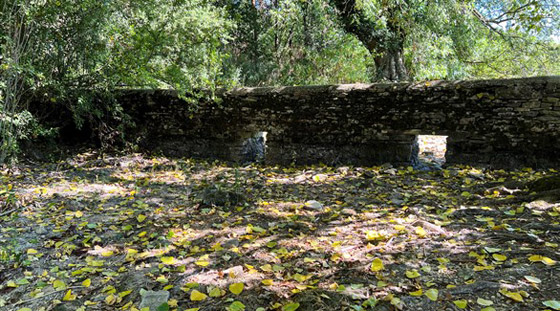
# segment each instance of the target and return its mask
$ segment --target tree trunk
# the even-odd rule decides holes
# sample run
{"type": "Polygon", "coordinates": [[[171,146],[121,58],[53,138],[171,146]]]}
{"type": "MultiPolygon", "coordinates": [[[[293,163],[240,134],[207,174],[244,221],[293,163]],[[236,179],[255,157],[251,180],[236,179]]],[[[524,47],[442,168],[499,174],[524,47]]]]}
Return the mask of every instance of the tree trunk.
{"type": "MultiPolygon", "coordinates": [[[[401,81],[410,79],[409,78],[403,59],[404,50],[403,43],[404,33],[402,28],[397,25],[388,25],[389,34],[383,33],[375,32],[375,25],[373,21],[365,16],[361,10],[357,8],[355,0],[330,0],[332,4],[336,7],[337,11],[345,30],[349,33],[354,34],[364,45],[368,50],[374,59],[376,67],[376,74],[375,79],[380,80],[401,81]]],[[[389,9],[389,16],[393,10],[389,9]]]]}
{"type": "MultiPolygon", "coordinates": [[[[408,80],[409,78],[403,59],[403,49],[395,49],[383,52],[381,56],[375,57],[375,62],[377,71],[376,74],[376,80],[403,81],[408,80]]],[[[373,53],[372,51],[369,52],[373,53]]]]}

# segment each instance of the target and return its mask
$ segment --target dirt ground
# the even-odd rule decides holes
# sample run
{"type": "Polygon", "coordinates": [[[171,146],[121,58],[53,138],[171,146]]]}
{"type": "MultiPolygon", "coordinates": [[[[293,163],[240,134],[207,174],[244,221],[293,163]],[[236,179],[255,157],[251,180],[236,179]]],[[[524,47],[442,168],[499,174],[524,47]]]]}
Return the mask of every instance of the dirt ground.
{"type": "Polygon", "coordinates": [[[527,182],[556,173],[553,169],[538,171],[526,168],[510,171],[454,166],[431,172],[414,171],[411,167],[282,167],[260,166],[236,167],[217,162],[147,157],[138,154],[126,156],[102,156],[90,151],[57,163],[23,165],[2,174],[0,220],[0,310],[140,310],[143,291],[165,291],[170,295],[157,310],[449,310],[558,310],[560,297],[560,204],[554,200],[538,198],[524,189],[527,182]]]}

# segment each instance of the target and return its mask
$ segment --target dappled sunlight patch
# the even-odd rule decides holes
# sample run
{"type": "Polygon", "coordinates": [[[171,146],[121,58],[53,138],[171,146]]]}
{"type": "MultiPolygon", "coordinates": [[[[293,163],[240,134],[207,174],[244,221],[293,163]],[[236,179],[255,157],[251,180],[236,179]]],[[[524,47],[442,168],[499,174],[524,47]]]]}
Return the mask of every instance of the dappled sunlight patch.
{"type": "Polygon", "coordinates": [[[107,199],[115,197],[120,197],[128,192],[127,188],[118,185],[110,184],[91,183],[62,182],[51,185],[26,188],[20,188],[21,193],[24,195],[30,195],[42,197],[51,197],[54,195],[64,197],[71,197],[79,195],[98,195],[103,199],[107,199]]]}
{"type": "Polygon", "coordinates": [[[239,168],[193,160],[149,159],[136,155],[128,159],[117,158],[99,163],[115,174],[110,178],[95,180],[95,174],[110,172],[96,170],[95,164],[82,166],[83,171],[71,170],[61,171],[49,179],[45,169],[36,167],[22,178],[5,177],[16,192],[31,199],[16,217],[0,217],[0,268],[9,263],[10,269],[0,269],[0,291],[5,302],[35,307],[55,306],[49,299],[24,302],[43,294],[66,303],[75,302],[77,306],[107,308],[138,307],[141,300],[140,288],[168,292],[171,305],[176,303],[179,310],[193,308],[225,309],[237,301],[250,308],[261,306],[268,308],[323,306],[333,308],[359,306],[366,309],[375,303],[412,309],[462,305],[474,306],[478,298],[492,300],[495,306],[508,306],[513,303],[531,309],[540,294],[550,289],[555,280],[548,272],[558,267],[557,210],[553,204],[545,209],[538,204],[519,200],[526,192],[499,188],[504,182],[535,178],[541,171],[505,171],[468,167],[450,167],[438,172],[417,172],[404,168],[335,168],[324,166],[297,168],[254,166],[239,168]],[[206,202],[199,197],[209,186],[243,194],[245,200],[238,204],[221,204],[216,201],[206,202]],[[63,195],[51,194],[69,187],[75,187],[63,195]]]}

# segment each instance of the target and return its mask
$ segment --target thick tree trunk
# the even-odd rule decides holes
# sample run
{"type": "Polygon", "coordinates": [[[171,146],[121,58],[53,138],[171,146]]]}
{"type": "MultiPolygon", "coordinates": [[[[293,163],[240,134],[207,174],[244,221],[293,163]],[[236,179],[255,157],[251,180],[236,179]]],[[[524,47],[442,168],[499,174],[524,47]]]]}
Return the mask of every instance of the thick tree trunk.
{"type": "Polygon", "coordinates": [[[375,32],[375,26],[371,19],[367,18],[356,6],[356,0],[330,0],[337,10],[344,28],[347,32],[355,35],[365,46],[369,51],[374,59],[376,67],[376,80],[382,80],[399,81],[408,80],[409,78],[403,59],[404,50],[403,45],[403,32],[401,28],[395,25],[387,25],[390,31],[389,35],[375,32]]]}
{"type": "Polygon", "coordinates": [[[375,62],[377,71],[376,80],[403,81],[408,80],[409,78],[403,59],[403,53],[402,49],[396,49],[398,50],[386,51],[381,55],[375,58],[375,62]]]}

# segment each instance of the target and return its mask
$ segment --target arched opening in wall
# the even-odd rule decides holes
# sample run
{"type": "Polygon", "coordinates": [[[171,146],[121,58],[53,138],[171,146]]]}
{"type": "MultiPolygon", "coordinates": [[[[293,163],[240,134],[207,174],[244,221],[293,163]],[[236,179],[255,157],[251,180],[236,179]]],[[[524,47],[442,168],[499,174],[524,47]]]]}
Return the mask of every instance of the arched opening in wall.
{"type": "Polygon", "coordinates": [[[417,135],[416,140],[414,145],[416,150],[412,152],[417,152],[416,157],[413,153],[413,165],[424,166],[429,165],[433,165],[442,166],[446,161],[445,156],[447,149],[447,136],[439,135],[417,135]]]}
{"type": "Polygon", "coordinates": [[[267,131],[261,131],[257,132],[245,140],[243,142],[241,153],[242,164],[259,163],[264,163],[266,156],[266,145],[267,131]]]}

